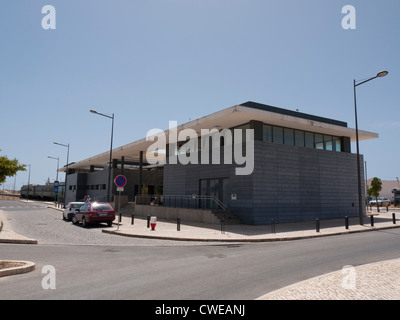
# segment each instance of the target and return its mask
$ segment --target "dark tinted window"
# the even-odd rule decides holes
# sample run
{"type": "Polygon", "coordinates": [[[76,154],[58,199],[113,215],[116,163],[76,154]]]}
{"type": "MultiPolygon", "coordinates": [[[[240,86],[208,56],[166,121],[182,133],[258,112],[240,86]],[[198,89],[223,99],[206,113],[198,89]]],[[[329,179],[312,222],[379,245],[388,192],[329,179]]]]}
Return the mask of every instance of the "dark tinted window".
{"type": "Polygon", "coordinates": [[[276,143],[283,144],[283,128],[279,127],[273,127],[273,142],[276,143]]]}
{"type": "Polygon", "coordinates": [[[284,144],[289,145],[294,145],[294,130],[292,129],[284,128],[284,144]]]}
{"type": "Polygon", "coordinates": [[[310,132],[305,132],[305,147],[312,148],[314,148],[314,134],[310,132]]]}
{"type": "Polygon", "coordinates": [[[263,141],[272,142],[272,126],[268,125],[263,125],[263,141]]]}
{"type": "Polygon", "coordinates": [[[324,142],[325,150],[327,150],[332,151],[333,149],[332,136],[330,136],[324,135],[324,142]]]}
{"type": "Polygon", "coordinates": [[[322,150],[324,149],[324,145],[323,136],[322,134],[315,134],[315,147],[316,149],[320,149],[322,150]]]}
{"type": "Polygon", "coordinates": [[[339,137],[334,137],[333,140],[334,150],[340,152],[341,150],[341,142],[339,137]]]}
{"type": "Polygon", "coordinates": [[[296,130],[295,131],[295,145],[297,146],[304,147],[305,144],[304,140],[305,142],[304,135],[304,131],[296,130]]]}

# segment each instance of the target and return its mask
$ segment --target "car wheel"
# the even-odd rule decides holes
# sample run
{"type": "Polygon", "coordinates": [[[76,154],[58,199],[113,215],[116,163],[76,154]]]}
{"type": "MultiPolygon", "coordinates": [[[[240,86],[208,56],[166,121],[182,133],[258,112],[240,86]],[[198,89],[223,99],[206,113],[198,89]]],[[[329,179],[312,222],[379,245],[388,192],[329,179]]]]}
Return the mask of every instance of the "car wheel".
{"type": "Polygon", "coordinates": [[[72,222],[75,226],[76,225],[79,223],[75,216],[73,216],[72,218],[72,222]]]}
{"type": "Polygon", "coordinates": [[[111,227],[112,225],[112,221],[108,221],[107,224],[108,227],[111,227]]]}
{"type": "Polygon", "coordinates": [[[82,219],[82,226],[85,228],[89,227],[88,226],[88,222],[87,224],[86,220],[84,216],[82,219]]]}

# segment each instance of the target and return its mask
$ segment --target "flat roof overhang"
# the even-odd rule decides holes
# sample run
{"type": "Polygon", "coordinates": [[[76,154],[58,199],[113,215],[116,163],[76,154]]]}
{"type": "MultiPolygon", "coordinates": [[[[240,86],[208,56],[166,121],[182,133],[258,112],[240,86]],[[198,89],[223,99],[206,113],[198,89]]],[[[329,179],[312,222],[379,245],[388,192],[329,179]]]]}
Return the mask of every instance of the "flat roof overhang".
{"type": "MultiPolygon", "coordinates": [[[[269,106],[248,102],[240,105],[236,105],[186,123],[177,126],[177,131],[190,128],[194,130],[201,136],[201,129],[222,129],[235,127],[253,120],[262,122],[267,124],[324,134],[349,137],[352,143],[356,141],[356,129],[348,128],[346,123],[334,120],[269,106]]],[[[125,156],[125,161],[139,161],[140,151],[143,151],[143,163],[147,164],[146,155],[146,151],[155,141],[148,141],[144,138],[111,150],[113,159],[120,159],[125,156]]],[[[107,166],[109,162],[110,152],[108,151],[103,153],[69,165],[69,169],[87,169],[91,166],[103,167],[107,166]]],[[[359,130],[359,141],[375,139],[380,136],[376,133],[359,130]]],[[[168,138],[169,132],[169,128],[163,131],[168,138]]],[[[59,170],[65,172],[65,167],[59,170]]]]}

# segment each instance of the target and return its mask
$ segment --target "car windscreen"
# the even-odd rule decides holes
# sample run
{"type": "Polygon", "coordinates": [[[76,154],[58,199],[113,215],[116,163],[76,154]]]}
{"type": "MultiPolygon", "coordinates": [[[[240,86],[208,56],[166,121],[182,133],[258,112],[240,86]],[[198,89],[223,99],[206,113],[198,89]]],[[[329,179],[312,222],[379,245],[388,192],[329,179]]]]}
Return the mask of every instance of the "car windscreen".
{"type": "Polygon", "coordinates": [[[96,203],[92,205],[92,210],[95,211],[111,211],[113,210],[111,206],[108,204],[96,203]]]}
{"type": "Polygon", "coordinates": [[[80,208],[82,205],[83,204],[72,204],[71,208],[80,208]]]}

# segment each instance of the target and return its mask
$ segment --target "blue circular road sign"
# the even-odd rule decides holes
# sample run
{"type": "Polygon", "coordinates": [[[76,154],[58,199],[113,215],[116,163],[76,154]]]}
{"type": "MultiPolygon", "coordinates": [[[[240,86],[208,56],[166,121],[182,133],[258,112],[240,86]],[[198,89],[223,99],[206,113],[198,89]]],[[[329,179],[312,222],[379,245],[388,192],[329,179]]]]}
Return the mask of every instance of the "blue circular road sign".
{"type": "Polygon", "coordinates": [[[118,175],[114,180],[115,185],[118,187],[124,187],[126,185],[127,181],[126,177],[123,175],[118,175]]]}

